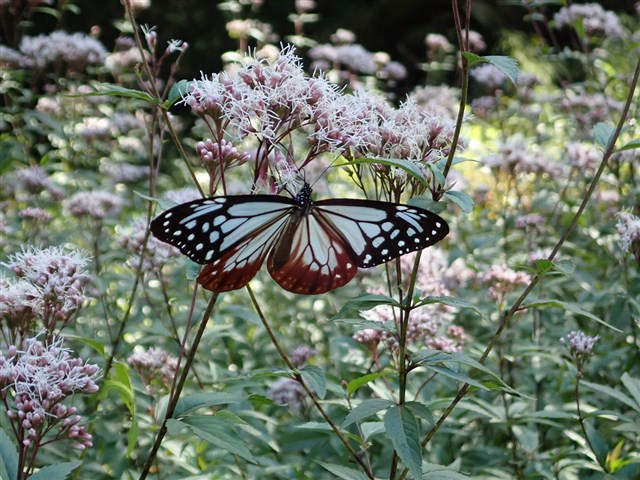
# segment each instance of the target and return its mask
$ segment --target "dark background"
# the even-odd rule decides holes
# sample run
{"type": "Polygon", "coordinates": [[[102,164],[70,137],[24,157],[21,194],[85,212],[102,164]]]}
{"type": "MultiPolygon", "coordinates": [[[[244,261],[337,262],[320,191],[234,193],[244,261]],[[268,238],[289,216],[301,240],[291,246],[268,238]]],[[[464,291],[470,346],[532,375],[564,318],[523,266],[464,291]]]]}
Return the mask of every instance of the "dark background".
{"type": "MultiPolygon", "coordinates": [[[[305,25],[305,35],[320,43],[329,42],[329,36],[338,28],[345,28],[355,32],[358,42],[371,51],[383,51],[409,68],[409,77],[404,83],[417,83],[422,75],[413,68],[425,59],[424,37],[429,33],[441,33],[455,43],[450,0],[316,0],[316,8],[311,12],[319,15],[318,22],[305,25]]],[[[138,23],[157,27],[159,45],[165,45],[169,39],[180,39],[189,43],[189,48],[182,61],[177,77],[189,79],[220,70],[222,66],[220,57],[223,52],[237,49],[239,43],[228,36],[225,25],[234,16],[219,9],[220,0],[152,0],[150,8],[137,14],[138,23]]],[[[487,53],[500,54],[498,33],[511,30],[531,32],[531,24],[522,19],[526,13],[518,0],[492,1],[473,0],[472,5],[472,29],[480,32],[488,43],[487,53]]],[[[93,26],[100,26],[100,40],[110,50],[120,33],[116,26],[124,21],[124,9],[119,1],[99,2],[92,0],[76,0],[73,4],[77,6],[80,13],[66,12],[62,24],[66,31],[89,33],[93,26]]],[[[235,18],[254,18],[272,26],[280,41],[285,41],[285,37],[294,33],[293,25],[288,17],[294,10],[295,0],[265,0],[260,8],[252,12],[248,7],[235,18]]],[[[56,21],[51,17],[41,14],[33,17],[34,23],[25,30],[25,34],[48,33],[56,27],[56,21]]],[[[637,0],[603,1],[599,2],[606,9],[614,8],[617,13],[623,12],[632,13],[637,0]]],[[[561,5],[547,5],[546,10],[551,18],[561,5]]],[[[297,51],[304,57],[304,48],[297,51]]]]}

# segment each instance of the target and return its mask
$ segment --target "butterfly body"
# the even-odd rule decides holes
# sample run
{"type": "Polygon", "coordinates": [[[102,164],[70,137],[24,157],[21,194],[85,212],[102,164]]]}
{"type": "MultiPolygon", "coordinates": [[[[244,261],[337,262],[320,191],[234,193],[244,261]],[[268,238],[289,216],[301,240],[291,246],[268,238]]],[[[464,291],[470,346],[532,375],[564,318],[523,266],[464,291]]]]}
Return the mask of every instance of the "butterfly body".
{"type": "Polygon", "coordinates": [[[173,245],[195,262],[206,265],[197,279],[206,289],[218,292],[234,290],[245,286],[255,275],[266,258],[268,272],[280,286],[294,293],[313,294],[323,293],[345,285],[356,275],[358,267],[367,268],[392,260],[400,255],[425,248],[444,238],[448,232],[448,226],[444,220],[432,212],[413,206],[377,201],[349,199],[311,200],[311,186],[306,183],[294,198],[271,195],[246,195],[213,197],[181,204],[161,214],[152,221],[151,230],[157,238],[173,245]]]}

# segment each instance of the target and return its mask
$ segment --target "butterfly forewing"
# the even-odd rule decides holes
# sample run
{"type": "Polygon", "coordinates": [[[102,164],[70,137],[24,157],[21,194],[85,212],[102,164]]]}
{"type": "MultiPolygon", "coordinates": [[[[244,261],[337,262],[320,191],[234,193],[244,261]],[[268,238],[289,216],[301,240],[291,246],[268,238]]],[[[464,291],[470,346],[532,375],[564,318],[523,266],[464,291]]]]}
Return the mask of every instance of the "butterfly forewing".
{"type": "Polygon", "coordinates": [[[252,237],[274,223],[286,218],[295,205],[291,198],[271,195],[240,195],[238,196],[216,197],[197,200],[179,205],[164,212],[154,219],[151,224],[151,230],[158,239],[175,246],[192,260],[200,264],[212,263],[246,239],[252,237]]]}
{"type": "Polygon", "coordinates": [[[447,224],[440,216],[421,208],[387,202],[360,200],[323,200],[315,203],[313,214],[322,216],[345,240],[353,252],[352,258],[358,267],[367,268],[384,263],[404,254],[423,249],[436,243],[444,238],[450,232],[447,224]]]}

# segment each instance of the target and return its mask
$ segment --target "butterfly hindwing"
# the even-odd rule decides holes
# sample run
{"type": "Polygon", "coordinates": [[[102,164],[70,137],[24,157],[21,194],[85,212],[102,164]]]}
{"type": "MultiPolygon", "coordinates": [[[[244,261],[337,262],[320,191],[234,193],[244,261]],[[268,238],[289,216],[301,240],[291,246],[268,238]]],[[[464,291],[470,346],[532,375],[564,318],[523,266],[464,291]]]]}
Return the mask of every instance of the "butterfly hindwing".
{"type": "Polygon", "coordinates": [[[357,272],[357,267],[351,258],[353,253],[342,237],[320,216],[314,215],[312,209],[311,213],[291,222],[283,231],[267,262],[269,272],[275,281],[286,290],[296,293],[313,294],[320,294],[342,286],[349,282],[357,272]]]}

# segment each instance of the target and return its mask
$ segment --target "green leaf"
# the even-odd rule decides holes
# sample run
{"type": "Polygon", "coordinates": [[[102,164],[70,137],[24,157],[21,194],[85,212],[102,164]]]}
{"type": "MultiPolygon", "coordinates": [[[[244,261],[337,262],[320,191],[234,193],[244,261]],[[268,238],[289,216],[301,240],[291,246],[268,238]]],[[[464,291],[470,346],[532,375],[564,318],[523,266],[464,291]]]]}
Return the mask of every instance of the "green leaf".
{"type": "Polygon", "coordinates": [[[509,78],[510,81],[516,86],[518,78],[520,71],[519,72],[518,62],[514,58],[506,56],[483,56],[484,60],[490,63],[496,67],[509,78]]]}
{"type": "Polygon", "coordinates": [[[382,158],[373,157],[375,158],[360,158],[352,160],[346,163],[335,166],[347,166],[355,164],[380,164],[398,168],[403,170],[426,186],[428,186],[428,183],[424,173],[416,162],[404,159],[382,158]]]}
{"type": "Polygon", "coordinates": [[[423,463],[423,480],[468,480],[470,477],[462,474],[446,466],[428,463],[423,463]]]}
{"type": "Polygon", "coordinates": [[[190,82],[186,80],[181,80],[173,85],[170,91],[167,99],[164,105],[167,109],[177,102],[178,100],[183,99],[185,95],[189,93],[189,88],[190,82]]]}
{"type": "Polygon", "coordinates": [[[615,127],[604,123],[597,123],[593,130],[594,139],[596,143],[606,150],[609,146],[615,131],[615,127]]]}
{"type": "Polygon", "coordinates": [[[64,480],[83,462],[77,461],[67,462],[47,466],[41,469],[29,477],[29,480],[64,480]]]}
{"type": "Polygon", "coordinates": [[[127,452],[131,453],[137,445],[139,433],[139,427],[137,417],[135,402],[135,394],[130,382],[129,370],[126,364],[119,362],[114,362],[109,378],[103,381],[100,390],[99,398],[106,398],[107,394],[112,391],[117,392],[121,400],[126,406],[131,416],[131,427],[128,433],[128,443],[127,452]]]}
{"type": "Polygon", "coordinates": [[[434,213],[438,214],[446,209],[446,202],[438,202],[434,201],[431,197],[424,195],[420,195],[412,198],[408,200],[407,204],[428,210],[434,213]]]}
{"type": "Polygon", "coordinates": [[[0,480],[13,480],[17,479],[18,471],[18,466],[19,460],[17,451],[15,446],[3,428],[0,428],[0,480]]]}
{"type": "Polygon", "coordinates": [[[67,338],[79,341],[89,346],[95,350],[104,358],[106,358],[106,355],[104,345],[99,341],[92,338],[83,337],[71,334],[64,333],[64,337],[67,338]]]}
{"type": "Polygon", "coordinates": [[[148,201],[158,203],[159,207],[163,210],[167,210],[177,205],[177,203],[170,200],[165,200],[156,198],[135,190],[132,190],[134,194],[148,201]]]}
{"type": "Polygon", "coordinates": [[[462,52],[463,57],[467,60],[469,67],[470,67],[477,63],[481,63],[485,61],[487,61],[482,56],[475,54],[474,53],[465,51],[466,52],[462,52]]]}
{"type": "Polygon", "coordinates": [[[415,363],[443,374],[458,381],[461,381],[485,390],[489,389],[492,390],[499,389],[515,395],[520,395],[516,391],[507,386],[500,377],[484,365],[460,352],[456,353],[449,353],[436,350],[423,349],[418,352],[412,360],[415,363]],[[446,365],[448,363],[456,363],[468,366],[486,374],[495,381],[495,384],[487,382],[480,382],[471,378],[464,374],[453,370],[446,365]]]}
{"type": "Polygon", "coordinates": [[[449,296],[428,296],[425,297],[415,304],[416,307],[431,304],[437,303],[456,308],[461,309],[470,309],[472,310],[482,317],[480,309],[474,304],[468,301],[461,298],[449,296]]]}
{"type": "Polygon", "coordinates": [[[389,296],[373,294],[363,294],[347,301],[335,315],[330,319],[333,320],[344,318],[353,318],[359,316],[360,311],[367,311],[379,305],[384,305],[399,306],[396,300],[389,296]]]}
{"type": "Polygon", "coordinates": [[[368,478],[365,474],[357,470],[346,467],[340,465],[323,462],[315,462],[337,477],[344,480],[367,480],[368,478]]]}
{"type": "Polygon", "coordinates": [[[586,421],[584,423],[585,430],[589,443],[592,448],[598,462],[601,466],[605,466],[606,459],[609,451],[609,447],[607,443],[603,437],[594,429],[590,422],[586,421]]]}
{"type": "Polygon", "coordinates": [[[421,418],[426,421],[430,426],[435,424],[432,412],[425,404],[415,401],[409,401],[405,403],[405,406],[411,410],[416,416],[421,418]]]}
{"type": "Polygon", "coordinates": [[[422,451],[419,438],[417,422],[412,412],[405,407],[396,405],[389,409],[384,416],[384,423],[387,437],[390,439],[395,450],[399,457],[416,479],[422,478],[422,451]]]}
{"type": "Polygon", "coordinates": [[[315,392],[319,399],[324,399],[326,392],[326,380],[324,372],[321,368],[315,365],[307,365],[300,370],[300,373],[304,380],[311,389],[315,392]]]}
{"type": "Polygon", "coordinates": [[[620,391],[608,386],[581,380],[580,385],[585,387],[593,391],[599,392],[612,398],[626,405],[634,410],[640,414],[640,403],[636,403],[634,399],[621,392],[620,391]]]}
{"type": "Polygon", "coordinates": [[[619,151],[636,149],[640,148],[640,139],[634,139],[618,149],[616,150],[619,151]]]}
{"type": "Polygon", "coordinates": [[[225,421],[211,415],[195,415],[182,418],[179,420],[172,419],[171,422],[179,422],[187,426],[195,435],[211,444],[228,451],[233,454],[237,455],[250,462],[255,462],[254,458],[245,444],[237,434],[232,425],[225,421]]]}
{"type": "Polygon", "coordinates": [[[622,376],[621,380],[623,384],[631,394],[637,406],[636,411],[640,412],[640,380],[632,377],[625,372],[622,376]]]}
{"type": "Polygon", "coordinates": [[[146,92],[127,88],[112,84],[100,84],[95,92],[90,92],[88,93],[65,95],[71,97],[100,96],[117,96],[142,100],[149,103],[160,105],[160,102],[155,98],[146,92]]]}
{"type": "Polygon", "coordinates": [[[341,427],[347,427],[353,423],[358,422],[394,405],[393,401],[385,399],[365,399],[353,409],[349,413],[343,422],[341,427]]]}
{"type": "Polygon", "coordinates": [[[347,385],[347,392],[350,396],[354,393],[361,387],[372,381],[385,376],[394,375],[390,370],[384,370],[382,371],[376,372],[359,377],[351,381],[347,385]]]}
{"type": "Polygon", "coordinates": [[[454,203],[465,213],[469,213],[473,210],[474,204],[473,200],[466,192],[450,190],[444,193],[444,197],[450,200],[454,203]]]}
{"type": "Polygon", "coordinates": [[[231,394],[223,392],[199,392],[180,398],[178,401],[172,418],[177,418],[192,412],[198,409],[216,405],[235,404],[242,402],[246,397],[241,395],[231,394]]]}
{"type": "Polygon", "coordinates": [[[558,271],[565,274],[570,274],[574,273],[575,269],[575,265],[572,261],[562,259],[564,260],[554,261],[553,264],[554,268],[558,271]]]}
{"type": "Polygon", "coordinates": [[[549,307],[555,307],[562,308],[569,312],[587,317],[619,333],[622,333],[622,331],[605,322],[599,318],[583,309],[575,303],[556,300],[539,300],[532,303],[521,306],[521,310],[532,308],[549,307]]]}

